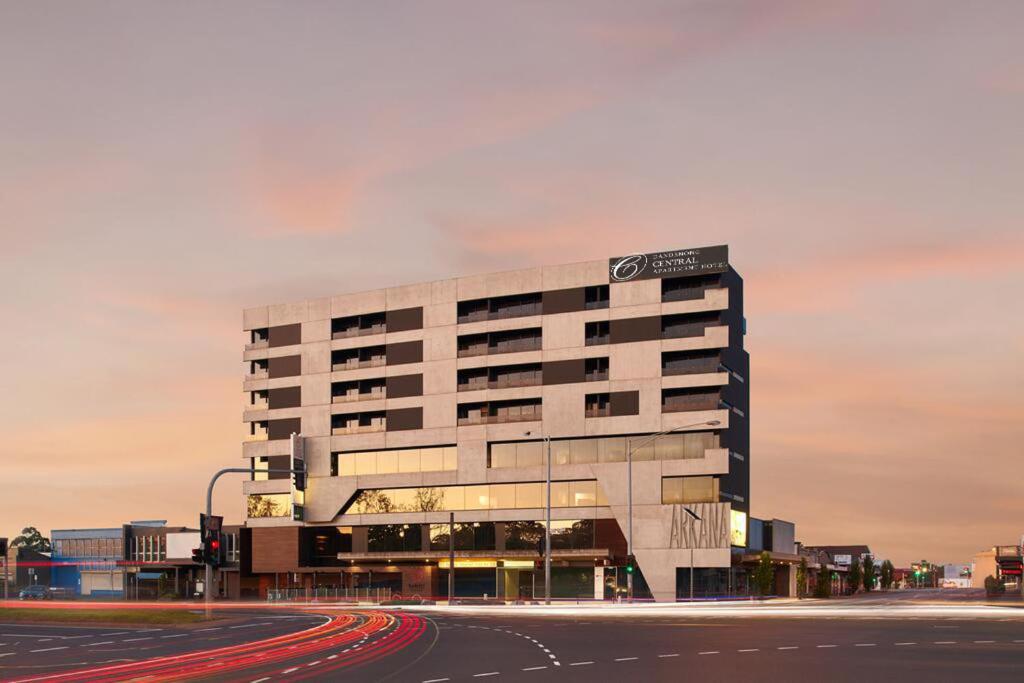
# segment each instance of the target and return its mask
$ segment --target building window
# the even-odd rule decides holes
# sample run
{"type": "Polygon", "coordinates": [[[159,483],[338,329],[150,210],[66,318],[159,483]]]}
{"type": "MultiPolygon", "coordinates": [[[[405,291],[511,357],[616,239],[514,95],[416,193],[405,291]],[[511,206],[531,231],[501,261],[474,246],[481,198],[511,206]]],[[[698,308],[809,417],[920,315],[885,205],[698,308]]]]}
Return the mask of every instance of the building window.
{"type": "Polygon", "coordinates": [[[531,328],[523,330],[514,330],[468,335],[462,335],[458,337],[458,357],[470,357],[482,355],[535,351],[542,350],[542,333],[540,328],[531,328]]]}
{"type": "Polygon", "coordinates": [[[610,415],[610,393],[598,393],[596,394],[587,394],[585,397],[585,417],[604,417],[610,415]]]}
{"type": "Polygon", "coordinates": [[[247,517],[254,518],[288,517],[291,513],[292,494],[249,494],[247,498],[247,517]]]}
{"type": "Polygon", "coordinates": [[[585,310],[591,310],[608,308],[609,304],[609,285],[597,285],[591,286],[585,288],[585,310]]]}
{"type": "MultiPolygon", "coordinates": [[[[472,523],[458,523],[454,525],[454,549],[457,551],[496,550],[496,531],[494,522],[474,522],[472,523]]],[[[449,551],[450,537],[450,524],[445,524],[429,524],[430,546],[430,551],[449,551]]]]}
{"type": "Polygon", "coordinates": [[[382,399],[386,397],[386,382],[385,378],[367,379],[332,383],[332,403],[340,403],[354,401],[382,399]]]}
{"type": "Polygon", "coordinates": [[[604,345],[609,343],[610,325],[609,321],[596,321],[585,323],[585,346],[604,345]]]}
{"type": "MultiPolygon", "coordinates": [[[[626,461],[627,441],[634,443],[646,441],[650,435],[639,435],[630,439],[626,437],[599,437],[552,440],[551,445],[552,465],[588,464],[626,461]]],[[[667,434],[645,443],[632,454],[635,461],[698,459],[705,457],[705,450],[719,448],[719,434],[711,430],[667,434]]],[[[489,468],[512,468],[539,467],[546,464],[545,442],[541,441],[518,441],[505,443],[493,443],[489,445],[489,468]]]]}
{"type": "Polygon", "coordinates": [[[715,373],[721,371],[719,350],[698,350],[696,351],[674,351],[662,353],[662,376],[715,373]]]}
{"type": "Polygon", "coordinates": [[[662,317],[662,339],[698,337],[704,336],[706,328],[720,326],[725,324],[719,311],[669,315],[662,317]]]}
{"type": "Polygon", "coordinates": [[[519,317],[541,315],[542,311],[542,293],[529,293],[458,302],[457,311],[457,323],[463,323],[519,317]]]}
{"type": "Polygon", "coordinates": [[[721,276],[717,274],[709,275],[688,276],[673,278],[665,278],[661,280],[662,292],[662,302],[681,301],[704,299],[706,290],[721,288],[721,276]]]}
{"type": "Polygon", "coordinates": [[[347,349],[332,350],[332,371],[339,371],[382,366],[386,364],[386,354],[384,345],[347,349]]]}
{"type": "MultiPolygon", "coordinates": [[[[541,482],[448,486],[411,488],[369,489],[361,491],[347,507],[340,514],[367,514],[409,512],[442,512],[468,510],[541,508],[545,505],[545,484],[541,482]]],[[[552,483],[552,506],[557,508],[607,506],[607,501],[600,487],[595,480],[561,481],[552,483]]]]}
{"type": "Polygon", "coordinates": [[[245,435],[245,441],[263,441],[268,440],[269,436],[268,427],[268,421],[264,420],[260,421],[254,421],[247,423],[247,431],[245,435]]]}
{"type": "Polygon", "coordinates": [[[357,476],[377,474],[407,473],[437,471],[454,471],[458,468],[457,448],[453,446],[441,446],[437,447],[396,449],[353,452],[340,452],[332,453],[332,462],[331,466],[332,476],[357,476]]]}
{"type": "Polygon", "coordinates": [[[386,430],[386,411],[374,411],[372,412],[338,414],[331,417],[332,434],[336,435],[377,432],[386,430]]]}
{"type": "Polygon", "coordinates": [[[596,358],[587,358],[585,361],[585,381],[603,381],[608,379],[609,369],[609,361],[608,357],[598,357],[596,358]]]}
{"type": "Polygon", "coordinates": [[[457,418],[459,426],[464,426],[484,424],[494,424],[525,421],[536,421],[542,419],[542,400],[538,398],[501,401],[479,402],[459,404],[457,408],[457,418]]]}
{"type": "Polygon", "coordinates": [[[373,313],[335,318],[331,320],[332,339],[336,339],[373,334],[380,334],[386,332],[386,314],[382,312],[373,313]]]}
{"type": "Polygon", "coordinates": [[[662,390],[662,413],[693,411],[716,410],[721,408],[721,387],[698,387],[667,389],[662,390]]]}
{"type": "Polygon", "coordinates": [[[712,476],[690,476],[686,477],[662,477],[662,504],[670,504],[714,503],[719,501],[719,482],[717,478],[712,476]]]}
{"type": "Polygon", "coordinates": [[[367,547],[369,552],[405,552],[422,551],[423,547],[421,526],[417,524],[395,524],[391,525],[372,525],[367,528],[367,547]]]}

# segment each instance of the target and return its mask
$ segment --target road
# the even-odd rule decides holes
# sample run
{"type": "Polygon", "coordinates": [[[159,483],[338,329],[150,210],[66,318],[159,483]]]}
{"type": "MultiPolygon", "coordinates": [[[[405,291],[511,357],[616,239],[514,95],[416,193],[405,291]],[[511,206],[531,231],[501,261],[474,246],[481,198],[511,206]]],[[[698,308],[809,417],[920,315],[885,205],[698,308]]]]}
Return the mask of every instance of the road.
{"type": "Polygon", "coordinates": [[[677,681],[687,676],[707,680],[791,681],[795,678],[834,681],[888,680],[898,676],[926,677],[931,681],[1019,681],[1024,670],[1024,609],[981,607],[969,601],[921,591],[892,597],[750,606],[746,605],[634,608],[414,608],[395,610],[312,607],[285,611],[253,608],[232,612],[213,624],[153,629],[0,624],[0,680],[111,681],[147,677],[151,680],[268,681],[318,680],[441,683],[460,681],[677,681]]]}

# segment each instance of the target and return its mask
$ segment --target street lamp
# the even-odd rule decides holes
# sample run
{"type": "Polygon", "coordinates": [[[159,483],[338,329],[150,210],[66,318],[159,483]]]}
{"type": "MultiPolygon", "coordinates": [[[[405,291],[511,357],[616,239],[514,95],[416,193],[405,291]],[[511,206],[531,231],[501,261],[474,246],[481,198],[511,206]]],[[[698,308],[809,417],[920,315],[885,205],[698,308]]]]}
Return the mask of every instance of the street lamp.
{"type": "MultiPolygon", "coordinates": [[[[550,436],[542,436],[546,446],[546,457],[547,461],[546,474],[546,507],[545,540],[544,568],[545,572],[545,605],[551,605],[551,475],[552,469],[551,446],[551,441],[550,436]]],[[[533,432],[527,431],[523,436],[531,436],[533,432]]]]}
{"type": "MultiPolygon", "coordinates": [[[[631,439],[627,437],[627,508],[628,512],[627,537],[627,554],[632,558],[633,553],[632,538],[633,534],[632,471],[633,452],[643,446],[665,435],[683,430],[705,426],[717,426],[722,423],[718,420],[712,420],[680,426],[651,435],[644,439],[634,446],[631,439]]],[[[627,573],[627,591],[630,602],[633,596],[632,585],[632,573],[627,573]]],[[[692,593],[693,555],[691,547],[691,561],[690,565],[691,583],[691,600],[692,593]]],[[[699,520],[693,512],[686,509],[690,514],[699,520]]]]}

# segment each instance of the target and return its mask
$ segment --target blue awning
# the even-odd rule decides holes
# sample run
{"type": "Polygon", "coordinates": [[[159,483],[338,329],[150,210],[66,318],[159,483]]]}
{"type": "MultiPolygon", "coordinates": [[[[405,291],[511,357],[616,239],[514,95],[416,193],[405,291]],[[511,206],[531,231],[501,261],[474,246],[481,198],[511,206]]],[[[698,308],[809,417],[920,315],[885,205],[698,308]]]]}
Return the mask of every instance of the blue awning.
{"type": "Polygon", "coordinates": [[[163,577],[163,572],[140,572],[136,574],[138,579],[159,579],[163,577]]]}

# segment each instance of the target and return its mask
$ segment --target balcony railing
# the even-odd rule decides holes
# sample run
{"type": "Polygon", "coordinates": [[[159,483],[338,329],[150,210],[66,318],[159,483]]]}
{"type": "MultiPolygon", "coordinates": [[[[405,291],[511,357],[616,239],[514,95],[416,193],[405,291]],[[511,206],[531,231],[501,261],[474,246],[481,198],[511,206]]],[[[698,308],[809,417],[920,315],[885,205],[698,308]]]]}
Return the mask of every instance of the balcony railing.
{"type": "Polygon", "coordinates": [[[366,368],[379,367],[386,364],[386,357],[376,357],[368,360],[347,361],[344,363],[338,363],[332,364],[332,371],[341,371],[366,368]]]}
{"type": "Polygon", "coordinates": [[[385,431],[386,425],[382,423],[378,424],[366,425],[360,425],[349,427],[335,427],[331,430],[332,435],[345,435],[352,434],[369,433],[385,431]]]}
{"type": "Polygon", "coordinates": [[[268,432],[259,432],[261,433],[249,434],[246,435],[244,441],[247,442],[251,442],[264,441],[268,440],[268,432]]]}
{"type": "Polygon", "coordinates": [[[542,410],[538,408],[527,414],[481,415],[475,415],[458,418],[458,426],[466,426],[490,424],[498,424],[528,421],[538,421],[542,419],[542,410]]]}
{"type": "Polygon", "coordinates": [[[269,405],[268,401],[265,400],[257,402],[252,402],[248,405],[246,409],[250,411],[254,411],[265,410],[269,409],[269,405]]]}
{"type": "Polygon", "coordinates": [[[605,407],[593,408],[587,408],[585,411],[585,417],[589,418],[602,417],[607,417],[611,415],[610,410],[610,406],[603,406],[605,407]]]}
{"type": "Polygon", "coordinates": [[[674,398],[663,401],[662,408],[662,413],[710,410],[716,410],[722,407],[718,396],[708,398],[704,397],[688,398],[674,398]]]}
{"type": "Polygon", "coordinates": [[[332,333],[332,339],[341,339],[379,334],[385,334],[387,325],[381,324],[368,327],[349,328],[344,330],[340,330],[332,333]]]}
{"type": "Polygon", "coordinates": [[[370,392],[360,392],[332,395],[332,403],[344,403],[362,401],[382,399],[386,398],[386,392],[385,390],[370,392]]]}
{"type": "Polygon", "coordinates": [[[268,379],[269,375],[268,370],[260,370],[262,371],[246,373],[245,380],[249,381],[254,380],[263,380],[268,379]]]}
{"type": "Polygon", "coordinates": [[[269,347],[269,340],[261,340],[260,341],[250,342],[245,345],[245,350],[248,351],[254,350],[265,349],[269,347]]]}

